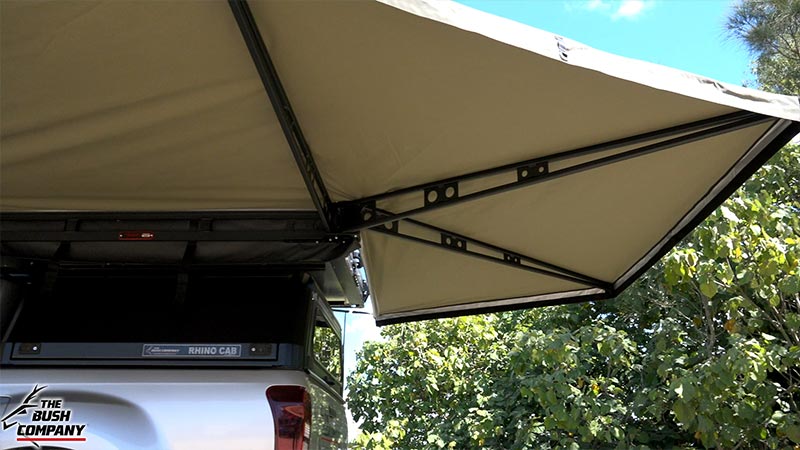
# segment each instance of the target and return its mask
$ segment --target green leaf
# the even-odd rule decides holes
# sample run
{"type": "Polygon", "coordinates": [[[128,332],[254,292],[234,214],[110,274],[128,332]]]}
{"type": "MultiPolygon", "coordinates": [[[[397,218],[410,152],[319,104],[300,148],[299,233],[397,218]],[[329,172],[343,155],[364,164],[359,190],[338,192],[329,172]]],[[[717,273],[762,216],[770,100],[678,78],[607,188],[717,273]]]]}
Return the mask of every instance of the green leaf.
{"type": "Polygon", "coordinates": [[[786,325],[789,329],[793,329],[795,330],[800,329],[800,314],[795,313],[791,312],[787,312],[785,316],[786,325]]]}
{"type": "Polygon", "coordinates": [[[779,288],[784,294],[789,295],[794,295],[800,293],[800,276],[794,275],[790,275],[783,280],[778,284],[779,288]]]}
{"type": "Polygon", "coordinates": [[[679,400],[674,403],[673,410],[678,421],[682,423],[685,429],[687,429],[691,426],[696,414],[694,407],[690,404],[683,401],[679,400]]]}
{"type": "Polygon", "coordinates": [[[752,271],[748,270],[744,270],[740,272],[736,275],[738,282],[740,286],[748,285],[751,281],[753,279],[753,275],[752,271]]]}
{"type": "Polygon", "coordinates": [[[528,398],[532,397],[532,392],[528,387],[524,386],[523,385],[520,389],[520,393],[523,398],[528,398]]]}
{"type": "Polygon", "coordinates": [[[783,430],[787,437],[796,444],[800,444],[800,425],[796,424],[786,426],[783,430]]]}
{"type": "Polygon", "coordinates": [[[713,298],[717,293],[718,292],[716,284],[712,282],[708,282],[700,284],[700,289],[703,294],[704,295],[709,298],[713,298]]]}

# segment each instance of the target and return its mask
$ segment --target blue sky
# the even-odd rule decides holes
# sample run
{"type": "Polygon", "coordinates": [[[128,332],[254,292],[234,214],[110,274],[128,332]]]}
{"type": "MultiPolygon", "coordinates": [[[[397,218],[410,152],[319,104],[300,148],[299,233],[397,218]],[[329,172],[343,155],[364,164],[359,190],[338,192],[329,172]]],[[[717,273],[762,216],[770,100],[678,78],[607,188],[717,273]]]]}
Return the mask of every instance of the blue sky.
{"type": "Polygon", "coordinates": [[[668,66],[695,73],[740,86],[749,76],[749,56],[742,44],[728,37],[724,26],[728,12],[734,2],[723,0],[590,0],[584,1],[564,0],[460,0],[459,3],[554,33],[604,51],[668,66]]]}
{"type": "MultiPolygon", "coordinates": [[[[728,0],[590,0],[583,1],[546,0],[459,0],[462,4],[557,34],[607,52],[668,66],[740,86],[752,78],[749,72],[749,54],[741,44],[727,37],[724,26],[732,1],[728,0]]],[[[355,366],[355,353],[365,341],[379,339],[379,329],[375,327],[371,315],[349,314],[346,326],[345,372],[349,373],[355,366]]],[[[355,428],[351,425],[350,439],[355,437],[355,428]]],[[[341,323],[343,314],[337,314],[341,323]]]]}

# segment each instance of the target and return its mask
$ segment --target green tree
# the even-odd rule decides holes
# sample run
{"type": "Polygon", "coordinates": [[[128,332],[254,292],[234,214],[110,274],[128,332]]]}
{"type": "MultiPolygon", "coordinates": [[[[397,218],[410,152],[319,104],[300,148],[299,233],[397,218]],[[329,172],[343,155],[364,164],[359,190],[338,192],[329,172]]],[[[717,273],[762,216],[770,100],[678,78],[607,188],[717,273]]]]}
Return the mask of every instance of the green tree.
{"type": "Polygon", "coordinates": [[[475,433],[473,427],[482,417],[483,411],[479,406],[486,403],[493,390],[493,386],[509,366],[504,358],[509,352],[510,336],[501,332],[503,325],[497,315],[485,315],[438,321],[430,321],[386,327],[382,332],[386,342],[366,344],[360,353],[356,369],[349,379],[349,407],[356,419],[364,419],[361,428],[370,435],[362,438],[364,448],[473,448],[475,433]]]}
{"type": "Polygon", "coordinates": [[[800,370],[800,295],[800,270],[797,263],[800,258],[797,189],[800,184],[800,148],[791,146],[784,149],[733,197],[718,210],[664,261],[664,284],[672,302],[696,323],[694,352],[687,353],[693,363],[664,366],[662,375],[675,394],[673,412],[683,428],[694,432],[706,447],[756,447],[781,448],[800,442],[800,370]]]}
{"type": "Polygon", "coordinates": [[[783,94],[800,94],[800,0],[744,0],[734,6],[727,22],[727,29],[732,36],[745,44],[754,56],[752,67],[761,88],[783,94]]]}

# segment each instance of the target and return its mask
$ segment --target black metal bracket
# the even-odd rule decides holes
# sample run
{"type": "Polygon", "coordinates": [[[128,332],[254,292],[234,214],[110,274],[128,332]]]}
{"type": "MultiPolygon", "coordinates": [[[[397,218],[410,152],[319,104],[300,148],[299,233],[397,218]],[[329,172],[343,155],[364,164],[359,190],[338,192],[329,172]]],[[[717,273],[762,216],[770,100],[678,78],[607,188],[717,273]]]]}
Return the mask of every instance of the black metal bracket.
{"type": "Polygon", "coordinates": [[[369,230],[453,252],[495,263],[588,286],[599,288],[609,292],[613,288],[612,284],[535,258],[519,254],[492,244],[485,242],[412,219],[402,219],[401,223],[406,224],[402,228],[398,226],[390,230],[382,226],[375,227],[369,230]],[[422,232],[414,233],[416,227],[422,232]],[[439,240],[432,237],[437,236],[439,240]]]}
{"type": "Polygon", "coordinates": [[[462,251],[467,251],[467,240],[458,237],[452,234],[446,233],[441,233],[441,244],[448,247],[462,251]]]}
{"type": "Polygon", "coordinates": [[[326,229],[331,230],[333,217],[333,204],[314,160],[313,155],[301,129],[299,122],[293,110],[265,44],[246,0],[229,0],[229,4],[252,58],[296,162],[314,204],[326,229]]]}
{"type": "Polygon", "coordinates": [[[384,223],[411,217],[434,210],[518,189],[542,182],[578,173],[654,153],[763,123],[775,119],[750,112],[737,112],[585,147],[580,148],[432,182],[409,187],[352,201],[334,203],[337,213],[337,229],[353,231],[371,228],[384,223]],[[469,193],[458,192],[460,183],[509,173],[516,175],[516,181],[499,184],[469,193]],[[380,209],[380,202],[404,196],[421,196],[420,207],[391,212],[380,209]],[[615,150],[622,151],[551,171],[552,163],[615,150]],[[641,144],[645,145],[629,149],[624,148],[641,144]]]}
{"type": "Polygon", "coordinates": [[[530,179],[545,175],[549,173],[549,163],[546,161],[542,162],[536,163],[529,165],[524,165],[517,168],[517,180],[521,181],[530,179]]]}
{"type": "Polygon", "coordinates": [[[459,198],[458,187],[458,182],[451,182],[424,189],[424,203],[426,207],[431,205],[444,203],[453,201],[459,198]]]}
{"type": "Polygon", "coordinates": [[[394,222],[389,222],[382,225],[381,226],[383,230],[390,233],[397,234],[399,233],[399,221],[392,221],[394,222]]]}

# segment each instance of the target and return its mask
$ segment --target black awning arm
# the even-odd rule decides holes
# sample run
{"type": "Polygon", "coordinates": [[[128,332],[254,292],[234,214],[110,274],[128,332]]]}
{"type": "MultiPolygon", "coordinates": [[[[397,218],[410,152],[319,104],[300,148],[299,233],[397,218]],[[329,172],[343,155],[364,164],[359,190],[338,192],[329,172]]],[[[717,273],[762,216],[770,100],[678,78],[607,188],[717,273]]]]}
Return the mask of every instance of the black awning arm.
{"type": "Polygon", "coordinates": [[[326,229],[330,230],[332,223],[332,202],[323,181],[315,162],[309,146],[303,134],[298,120],[293,110],[254,18],[246,0],[229,0],[229,4],[269,98],[304,181],[314,204],[326,229]]]}
{"type": "Polygon", "coordinates": [[[612,292],[613,284],[559,266],[494,245],[412,219],[404,219],[384,224],[369,230],[468,256],[530,272],[601,289],[607,292],[612,292]],[[413,233],[413,227],[424,228],[428,233],[413,233]],[[435,235],[438,239],[432,239],[431,234],[435,235]],[[404,224],[412,226],[408,227],[400,226],[404,224]]]}
{"type": "Polygon", "coordinates": [[[750,112],[738,112],[620,139],[484,170],[405,188],[352,201],[335,203],[339,229],[353,231],[370,228],[431,211],[526,187],[534,184],[577,173],[672,148],[769,121],[775,119],[750,112]],[[505,173],[516,177],[516,181],[491,187],[464,195],[459,194],[459,183],[466,181],[493,176],[505,173]],[[659,139],[667,139],[618,153],[550,172],[549,165],[554,162],[609,151],[659,139]],[[417,195],[422,207],[390,212],[380,209],[378,202],[407,195],[417,195]]]}

